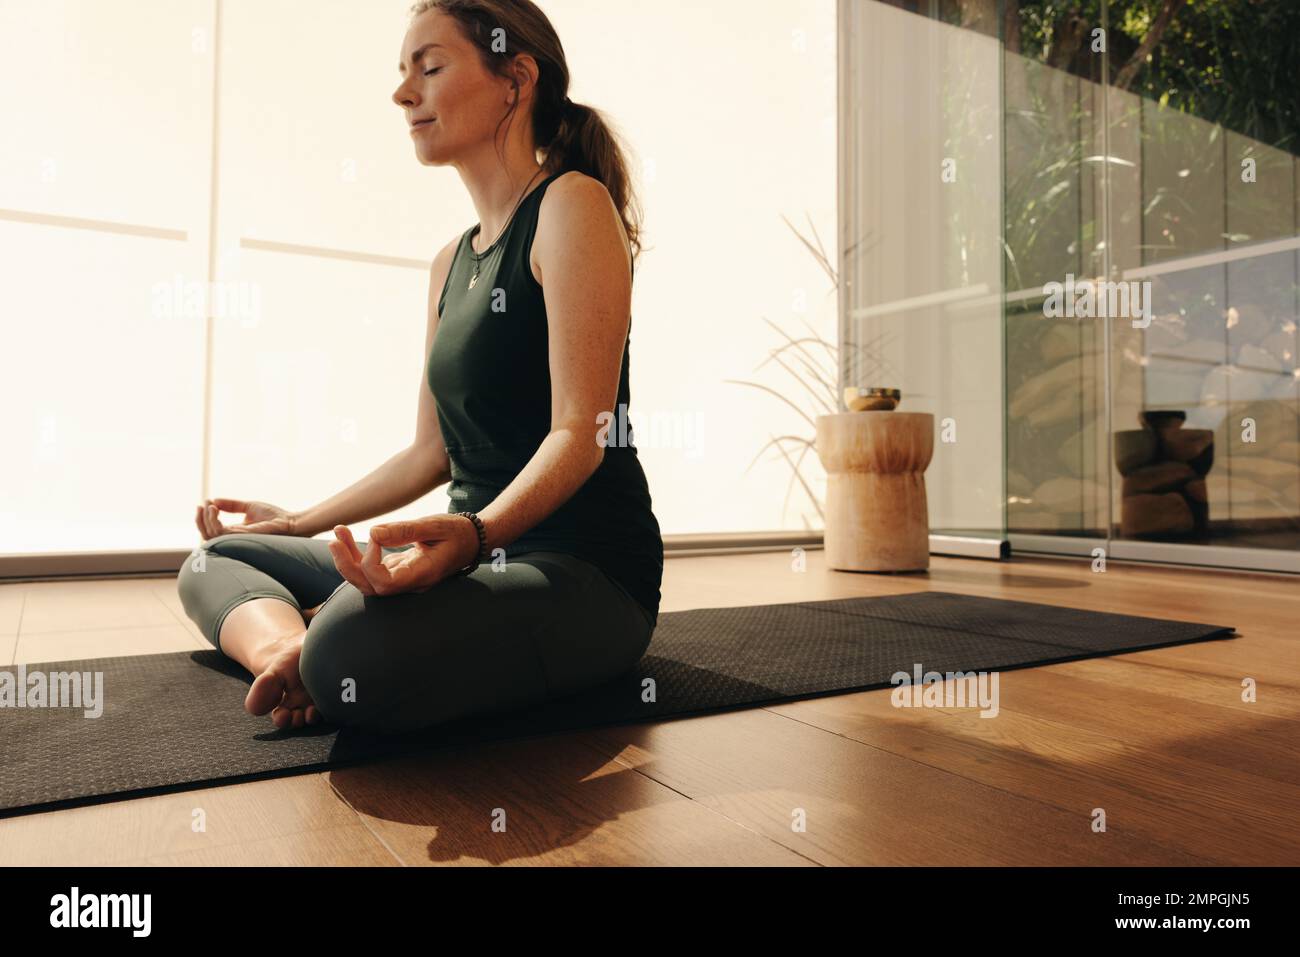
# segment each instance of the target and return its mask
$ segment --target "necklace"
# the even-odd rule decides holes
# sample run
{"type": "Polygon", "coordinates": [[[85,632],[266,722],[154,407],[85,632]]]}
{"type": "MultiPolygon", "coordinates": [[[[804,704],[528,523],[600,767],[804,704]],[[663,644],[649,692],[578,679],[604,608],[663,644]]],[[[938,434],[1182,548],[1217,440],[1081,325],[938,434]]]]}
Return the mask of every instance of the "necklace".
{"type": "Polygon", "coordinates": [[[521,193],[504,225],[487,249],[481,256],[473,252],[472,239],[470,245],[471,255],[475,255],[474,264],[474,272],[468,284],[468,290],[474,289],[479,278],[480,263],[492,250],[498,240],[512,221],[514,215],[527,192],[528,188],[543,170],[539,168],[530,179],[521,193]]]}

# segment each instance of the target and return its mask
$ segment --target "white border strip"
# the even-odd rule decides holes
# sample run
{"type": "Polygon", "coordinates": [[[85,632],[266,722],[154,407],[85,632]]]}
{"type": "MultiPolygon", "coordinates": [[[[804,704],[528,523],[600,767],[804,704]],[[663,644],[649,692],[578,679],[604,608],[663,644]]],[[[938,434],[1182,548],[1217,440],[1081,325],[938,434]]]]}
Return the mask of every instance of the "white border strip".
{"type": "Polygon", "coordinates": [[[107,233],[182,242],[188,241],[188,233],[182,229],[172,229],[134,224],[12,209],[0,209],[0,221],[107,233]]]}
{"type": "Polygon", "coordinates": [[[259,239],[248,237],[240,237],[240,248],[353,262],[414,269],[427,272],[430,268],[430,262],[425,260],[379,254],[365,253],[352,250],[339,249],[259,239]]]}
{"type": "Polygon", "coordinates": [[[1283,549],[1266,549],[1117,540],[1111,542],[1108,554],[1112,558],[1243,570],[1300,573],[1300,553],[1283,549]]]}
{"type": "Polygon", "coordinates": [[[856,309],[850,311],[851,317],[861,319],[933,306],[939,306],[989,295],[989,288],[987,284],[981,283],[973,286],[963,287],[856,309]]]}
{"type": "Polygon", "coordinates": [[[1004,538],[987,538],[930,534],[929,539],[930,554],[983,559],[1000,560],[1009,558],[1011,550],[1009,542],[1004,538]]]}
{"type": "Polygon", "coordinates": [[[1228,250],[1183,258],[1162,263],[1126,270],[1122,274],[1122,279],[1131,280],[1206,267],[1300,249],[1300,236],[1285,239],[1243,246],[1228,250]]]}
{"type": "Polygon", "coordinates": [[[1079,556],[1091,556],[1094,549],[1099,547],[1106,548],[1107,544],[1105,539],[1093,537],[1043,535],[1039,534],[1009,533],[1008,538],[1013,552],[1022,552],[1079,556]]]}
{"type": "Polygon", "coordinates": [[[1300,553],[1283,549],[1268,549],[1155,542],[1094,538],[1010,533],[1009,538],[1013,552],[1089,557],[1095,548],[1104,548],[1108,559],[1148,562],[1194,567],[1292,574],[1300,572],[1300,553]]]}

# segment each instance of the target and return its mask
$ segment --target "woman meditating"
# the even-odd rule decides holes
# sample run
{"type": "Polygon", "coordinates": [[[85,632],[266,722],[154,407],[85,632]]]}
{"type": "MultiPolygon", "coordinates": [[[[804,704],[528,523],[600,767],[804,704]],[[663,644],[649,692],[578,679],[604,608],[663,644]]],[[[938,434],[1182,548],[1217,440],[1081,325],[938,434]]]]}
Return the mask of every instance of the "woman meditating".
{"type": "Polygon", "coordinates": [[[255,675],[244,706],[284,730],[321,722],[387,731],[414,730],[463,716],[521,707],[595,686],[632,669],[650,642],[657,618],[663,562],[662,538],[634,444],[618,444],[628,403],[632,269],[640,247],[625,159],[612,133],[596,111],[568,100],[569,74],[562,47],[547,17],[529,0],[425,0],[416,5],[402,46],[395,102],[401,108],[421,165],[455,167],[478,213],[479,223],[448,244],[432,260],[427,335],[414,442],[369,475],[318,505],[293,513],[266,503],[214,498],[197,507],[196,522],[205,540],[179,571],[178,587],[185,610],[215,646],[255,675]],[[347,525],[391,512],[449,481],[449,513],[374,526],[366,543],[356,542],[347,525]],[[243,513],[243,524],[223,525],[221,512],[243,513]],[[332,528],[335,540],[312,538],[332,528]]]}

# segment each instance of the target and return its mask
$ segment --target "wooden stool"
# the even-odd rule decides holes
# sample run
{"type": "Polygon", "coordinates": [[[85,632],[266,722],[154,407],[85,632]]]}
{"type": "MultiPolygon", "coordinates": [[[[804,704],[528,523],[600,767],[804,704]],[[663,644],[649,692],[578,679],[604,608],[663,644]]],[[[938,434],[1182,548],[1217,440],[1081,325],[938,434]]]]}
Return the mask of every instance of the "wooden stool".
{"type": "Polygon", "coordinates": [[[933,414],[890,411],[860,411],[817,416],[815,448],[828,476],[824,541],[827,564],[832,569],[883,572],[928,570],[929,563],[929,524],[924,472],[933,457],[933,414]]]}

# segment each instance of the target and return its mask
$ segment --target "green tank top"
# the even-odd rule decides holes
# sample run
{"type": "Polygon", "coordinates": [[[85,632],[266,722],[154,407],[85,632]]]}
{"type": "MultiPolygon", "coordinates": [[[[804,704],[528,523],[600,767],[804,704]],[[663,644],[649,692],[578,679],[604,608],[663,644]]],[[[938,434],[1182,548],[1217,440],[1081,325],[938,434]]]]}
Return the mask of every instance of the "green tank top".
{"type": "MultiPolygon", "coordinates": [[[[427,363],[427,382],[435,397],[439,423],[451,465],[449,514],[485,509],[523,469],[550,430],[551,402],[547,320],[543,292],[531,271],[529,260],[543,194],[564,171],[546,178],[525,197],[497,241],[480,255],[470,245],[479,225],[463,233],[439,301],[439,325],[427,363]],[[472,289],[468,288],[477,262],[480,274],[472,289]]],[[[630,328],[623,353],[616,402],[601,465],[587,482],[550,516],[505,547],[506,557],[536,550],[560,551],[594,563],[653,615],[658,613],[663,565],[663,545],[648,486],[626,419],[630,399],[629,376],[630,328]]],[[[601,424],[593,421],[593,442],[601,424]]]]}

